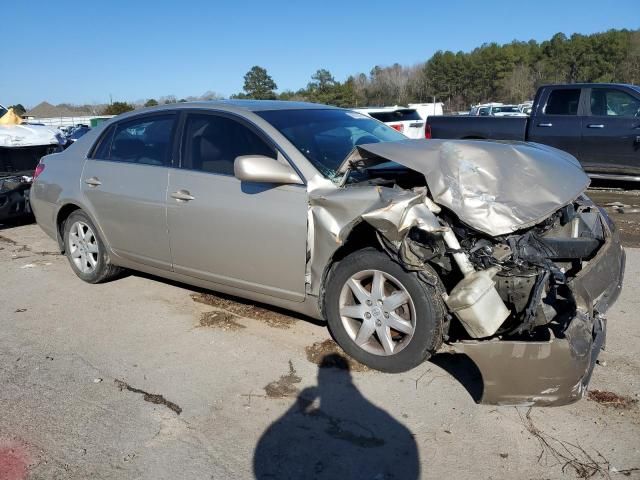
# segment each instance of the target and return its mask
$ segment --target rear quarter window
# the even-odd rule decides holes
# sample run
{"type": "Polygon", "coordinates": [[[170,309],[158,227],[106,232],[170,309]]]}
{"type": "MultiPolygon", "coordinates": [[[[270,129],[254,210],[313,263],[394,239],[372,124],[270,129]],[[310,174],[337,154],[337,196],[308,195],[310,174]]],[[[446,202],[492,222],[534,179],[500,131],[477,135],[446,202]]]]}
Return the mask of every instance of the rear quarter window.
{"type": "Polygon", "coordinates": [[[115,126],[111,124],[102,134],[94,146],[88,158],[108,160],[109,158],[111,143],[115,126]]]}

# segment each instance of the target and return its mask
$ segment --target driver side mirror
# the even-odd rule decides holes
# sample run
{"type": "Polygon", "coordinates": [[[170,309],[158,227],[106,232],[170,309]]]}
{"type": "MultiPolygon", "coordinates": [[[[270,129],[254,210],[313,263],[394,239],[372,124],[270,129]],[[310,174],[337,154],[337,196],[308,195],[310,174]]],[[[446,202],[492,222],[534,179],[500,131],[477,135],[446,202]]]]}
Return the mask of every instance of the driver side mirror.
{"type": "Polygon", "coordinates": [[[272,158],[260,155],[246,155],[236,157],[234,164],[234,173],[235,177],[242,181],[251,182],[283,184],[304,184],[301,179],[291,166],[283,164],[272,158]]]}

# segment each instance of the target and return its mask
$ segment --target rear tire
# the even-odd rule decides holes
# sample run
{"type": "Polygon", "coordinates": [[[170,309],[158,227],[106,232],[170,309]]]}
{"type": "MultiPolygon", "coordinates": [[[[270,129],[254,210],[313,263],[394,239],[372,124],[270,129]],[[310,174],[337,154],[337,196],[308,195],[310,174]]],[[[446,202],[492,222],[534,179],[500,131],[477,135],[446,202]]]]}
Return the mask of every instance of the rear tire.
{"type": "Polygon", "coordinates": [[[442,343],[444,312],[443,300],[436,289],[420,280],[417,273],[405,270],[385,254],[373,248],[367,248],[352,253],[333,265],[327,276],[323,309],[331,334],[345,352],[368,367],[385,372],[401,372],[409,370],[420,364],[434,353],[442,343]]]}
{"type": "Polygon", "coordinates": [[[76,210],[69,215],[64,224],[64,239],[65,253],[75,274],[85,282],[94,284],[108,281],[113,279],[122,273],[122,268],[112,264],[105,244],[99,236],[96,227],[88,216],[81,210],[76,210]]]}

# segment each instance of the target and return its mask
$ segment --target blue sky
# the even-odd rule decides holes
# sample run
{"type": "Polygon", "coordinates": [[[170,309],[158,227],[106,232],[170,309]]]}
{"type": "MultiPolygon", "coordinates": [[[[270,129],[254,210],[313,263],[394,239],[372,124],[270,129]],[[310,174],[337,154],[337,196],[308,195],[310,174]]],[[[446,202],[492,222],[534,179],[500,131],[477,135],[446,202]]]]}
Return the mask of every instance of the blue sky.
{"type": "Polygon", "coordinates": [[[486,42],[506,43],[512,40],[545,39],[556,33],[591,33],[614,28],[640,28],[637,0],[606,2],[592,0],[564,1],[441,0],[367,1],[331,0],[300,2],[274,0],[221,2],[201,0],[124,0],[96,1],[6,0],[2,5],[0,102],[6,105],[19,102],[28,107],[40,102],[103,103],[110,99],[129,101],[172,94],[179,98],[211,90],[227,95],[241,91],[245,72],[256,64],[267,68],[281,90],[303,88],[317,68],[327,68],[341,81],[353,72],[369,72],[374,65],[411,64],[427,60],[436,50],[468,51],[486,42]]]}

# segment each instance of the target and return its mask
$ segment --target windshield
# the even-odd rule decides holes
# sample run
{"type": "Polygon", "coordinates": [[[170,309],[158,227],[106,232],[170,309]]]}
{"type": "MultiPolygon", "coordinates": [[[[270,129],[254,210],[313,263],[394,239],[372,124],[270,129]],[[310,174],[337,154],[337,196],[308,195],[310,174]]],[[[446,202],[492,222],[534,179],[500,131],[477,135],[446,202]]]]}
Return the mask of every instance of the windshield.
{"type": "Polygon", "coordinates": [[[329,178],[335,178],[336,170],[355,146],[365,144],[382,142],[406,140],[405,136],[382,123],[364,115],[352,111],[336,109],[310,109],[306,110],[284,110],[260,111],[255,113],[271,124],[281,133],[324,175],[329,178]]]}

